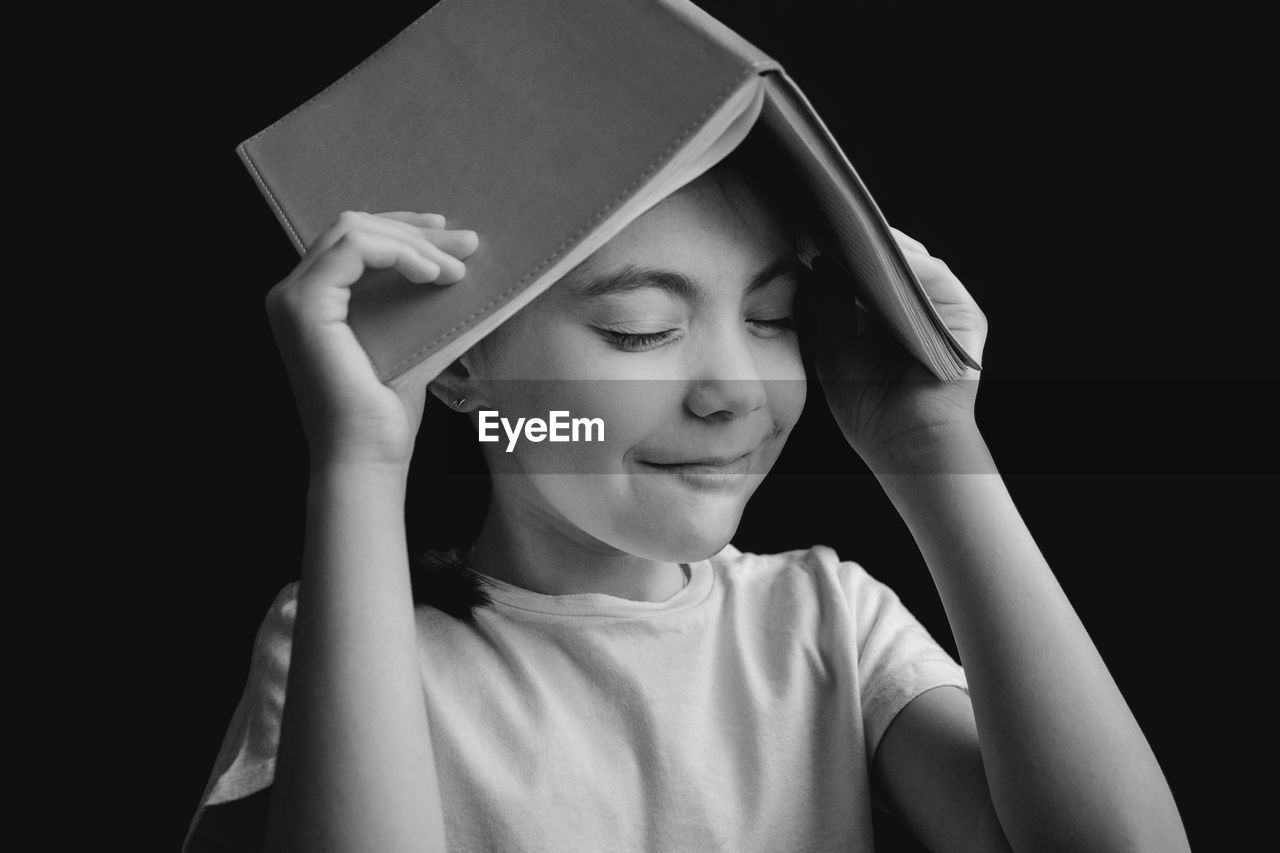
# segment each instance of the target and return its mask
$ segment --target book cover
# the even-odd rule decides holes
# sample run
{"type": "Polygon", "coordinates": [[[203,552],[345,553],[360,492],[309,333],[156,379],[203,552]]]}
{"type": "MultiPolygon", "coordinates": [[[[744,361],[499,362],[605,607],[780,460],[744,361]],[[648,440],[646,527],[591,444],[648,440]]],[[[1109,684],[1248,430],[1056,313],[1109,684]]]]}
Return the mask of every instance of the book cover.
{"type": "Polygon", "coordinates": [[[441,288],[409,282],[392,269],[370,271],[353,286],[349,322],[383,382],[426,381],[643,212],[725,156],[753,129],[791,127],[789,147],[843,236],[837,251],[875,308],[883,313],[904,344],[944,379],[962,357],[946,351],[947,334],[920,291],[877,209],[812,108],[774,60],[687,0],[441,0],[346,75],[236,148],[300,254],[345,210],[438,212],[448,217],[449,227],[475,229],[482,238],[462,283],[441,288]],[[848,215],[850,191],[870,203],[869,223],[848,215]]]}

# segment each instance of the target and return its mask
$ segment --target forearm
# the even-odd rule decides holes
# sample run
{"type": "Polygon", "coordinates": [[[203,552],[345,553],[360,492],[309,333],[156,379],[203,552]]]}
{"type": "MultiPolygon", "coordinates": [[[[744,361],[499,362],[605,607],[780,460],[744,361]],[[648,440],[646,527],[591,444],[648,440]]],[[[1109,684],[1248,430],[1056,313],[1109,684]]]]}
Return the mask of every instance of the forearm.
{"type": "Polygon", "coordinates": [[[444,838],[440,796],[423,696],[404,527],[404,476],[378,469],[351,466],[313,472],[309,488],[305,547],[285,704],[272,794],[267,851],[346,851],[360,849],[391,851],[444,851],[444,838]]]}
{"type": "Polygon", "coordinates": [[[919,545],[944,605],[967,674],[988,785],[1001,825],[1015,850],[1130,849],[1171,851],[1188,849],[1185,834],[1169,788],[1153,754],[1114,681],[1016,509],[977,430],[914,458],[904,457],[876,467],[880,481],[919,545]]]}

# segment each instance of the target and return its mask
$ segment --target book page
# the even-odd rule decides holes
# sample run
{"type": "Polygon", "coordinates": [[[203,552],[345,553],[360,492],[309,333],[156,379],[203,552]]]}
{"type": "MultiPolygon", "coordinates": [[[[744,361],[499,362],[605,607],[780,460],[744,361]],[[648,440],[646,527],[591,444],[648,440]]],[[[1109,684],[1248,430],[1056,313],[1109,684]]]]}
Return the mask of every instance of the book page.
{"type": "Polygon", "coordinates": [[[785,147],[830,226],[827,240],[835,244],[826,247],[853,277],[863,298],[894,333],[900,342],[941,380],[959,379],[966,365],[978,367],[946,327],[897,246],[880,211],[801,92],[781,71],[765,75],[765,104],[762,110],[762,126],[785,147]]]}

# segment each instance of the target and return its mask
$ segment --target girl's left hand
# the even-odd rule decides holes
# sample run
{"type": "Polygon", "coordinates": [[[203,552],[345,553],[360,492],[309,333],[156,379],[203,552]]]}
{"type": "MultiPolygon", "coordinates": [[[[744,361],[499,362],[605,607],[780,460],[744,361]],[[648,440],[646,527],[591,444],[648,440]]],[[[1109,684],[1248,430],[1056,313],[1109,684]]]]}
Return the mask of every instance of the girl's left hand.
{"type": "MultiPolygon", "coordinates": [[[[960,380],[950,383],[940,381],[870,316],[861,312],[861,321],[856,323],[849,308],[849,281],[822,281],[835,273],[832,264],[818,261],[812,301],[815,369],[834,417],[852,448],[876,471],[928,453],[940,443],[961,439],[977,432],[974,409],[980,372],[969,367],[960,380]]],[[[980,362],[987,331],[987,319],[970,294],[942,260],[932,257],[921,243],[900,231],[890,228],[906,258],[944,322],[964,348],[980,362]]]]}

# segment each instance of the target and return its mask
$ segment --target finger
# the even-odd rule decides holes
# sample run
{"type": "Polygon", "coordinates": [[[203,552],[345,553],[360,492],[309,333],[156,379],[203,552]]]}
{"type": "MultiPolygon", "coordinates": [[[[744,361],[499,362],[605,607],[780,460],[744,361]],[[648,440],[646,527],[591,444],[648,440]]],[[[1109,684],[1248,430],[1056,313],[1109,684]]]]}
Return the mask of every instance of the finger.
{"type": "Polygon", "coordinates": [[[428,258],[437,264],[441,271],[436,283],[445,284],[451,284],[460,281],[466,275],[466,266],[462,261],[443,249],[435,245],[429,240],[424,240],[424,245],[420,246],[420,251],[428,258]]]}
{"type": "Polygon", "coordinates": [[[408,242],[421,254],[440,269],[436,282],[442,284],[455,283],[465,276],[466,269],[462,262],[434,244],[419,228],[402,221],[376,214],[371,214],[359,211],[346,211],[340,214],[334,225],[317,242],[316,251],[322,252],[335,245],[346,234],[358,231],[367,231],[408,242]]]}
{"type": "Polygon", "coordinates": [[[932,256],[914,252],[906,255],[908,262],[941,320],[960,344],[976,359],[981,361],[986,336],[987,322],[985,315],[965,286],[943,261],[932,256]]]}
{"type": "Polygon", "coordinates": [[[445,228],[441,225],[430,225],[422,224],[423,216],[432,216],[441,223],[445,217],[438,214],[415,214],[395,211],[388,214],[374,214],[394,222],[398,222],[427,238],[435,246],[456,257],[466,257],[475,251],[480,242],[480,235],[466,228],[445,228]]]}
{"type": "Polygon", "coordinates": [[[450,233],[432,230],[428,232],[407,223],[398,220],[377,216],[381,224],[390,227],[389,231],[385,232],[405,240],[424,256],[441,268],[437,283],[455,283],[463,278],[466,272],[465,264],[445,249],[438,245],[432,235],[450,233]]]}
{"type": "Polygon", "coordinates": [[[390,236],[398,235],[405,239],[424,245],[428,242],[420,229],[403,221],[362,211],[348,210],[339,214],[332,226],[317,239],[308,252],[318,254],[326,251],[335,244],[347,233],[354,230],[368,230],[390,236]]]}
{"type": "Polygon", "coordinates": [[[976,304],[973,298],[958,278],[950,269],[946,263],[935,257],[913,253],[907,257],[908,262],[931,300],[937,305],[951,305],[976,304]]]}
{"type": "Polygon", "coordinates": [[[367,268],[382,268],[395,267],[405,278],[418,283],[435,282],[439,277],[441,268],[405,242],[387,235],[365,230],[353,230],[343,235],[332,248],[317,260],[313,268],[311,277],[315,282],[315,286],[348,287],[356,282],[367,268]]]}
{"type": "Polygon", "coordinates": [[[420,227],[439,229],[445,228],[447,224],[445,216],[437,213],[426,213],[410,211],[393,211],[376,214],[383,216],[400,219],[420,227]]]}
{"type": "Polygon", "coordinates": [[[416,229],[437,247],[459,259],[465,258],[472,254],[478,246],[478,236],[475,231],[467,229],[448,229],[444,227],[444,216],[437,214],[421,214],[400,211],[375,215],[400,222],[416,229]]]}
{"type": "MultiPolygon", "coordinates": [[[[444,216],[437,214],[415,214],[404,211],[395,211],[388,214],[376,214],[388,222],[395,222],[413,237],[424,237],[432,245],[460,260],[464,257],[470,257],[480,245],[480,236],[473,231],[463,228],[449,228],[420,225],[422,218],[427,215],[443,223],[444,216]]],[[[465,269],[441,259],[435,259],[459,278],[466,273],[465,269]]]]}
{"type": "Polygon", "coordinates": [[[398,240],[393,236],[363,232],[350,232],[344,240],[345,245],[335,245],[337,253],[351,253],[357,256],[363,268],[384,268],[393,267],[410,281],[421,283],[433,282],[440,283],[441,267],[434,259],[423,254],[416,245],[398,240]]]}
{"type": "Polygon", "coordinates": [[[465,259],[471,256],[477,249],[479,245],[479,235],[473,230],[463,229],[445,230],[428,232],[428,238],[440,248],[456,258],[465,259]]]}
{"type": "Polygon", "coordinates": [[[919,241],[902,231],[890,226],[890,230],[896,239],[900,246],[904,249],[912,248],[927,255],[929,253],[926,247],[919,241]]]}

